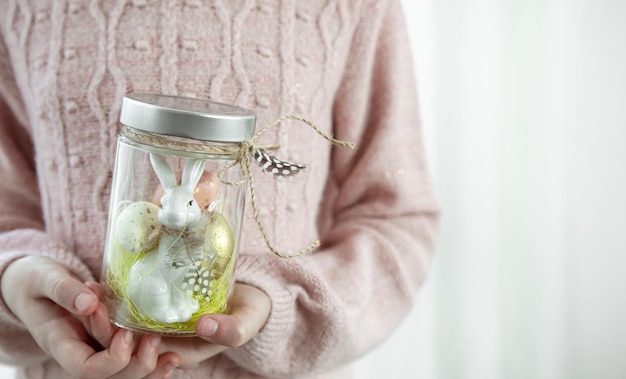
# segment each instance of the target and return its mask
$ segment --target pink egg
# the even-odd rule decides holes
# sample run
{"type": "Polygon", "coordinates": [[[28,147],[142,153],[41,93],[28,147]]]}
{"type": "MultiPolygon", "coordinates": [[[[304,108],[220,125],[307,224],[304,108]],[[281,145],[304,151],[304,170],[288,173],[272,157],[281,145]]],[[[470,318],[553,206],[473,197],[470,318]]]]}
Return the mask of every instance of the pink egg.
{"type": "MultiPolygon", "coordinates": [[[[194,198],[201,209],[206,209],[216,198],[219,187],[219,181],[216,174],[209,172],[204,172],[194,190],[194,198]]],[[[161,198],[164,193],[162,185],[159,184],[152,196],[152,202],[161,207],[161,198]]],[[[180,175],[177,175],[177,176],[180,181],[180,175]]]]}
{"type": "Polygon", "coordinates": [[[199,182],[194,191],[194,197],[201,209],[205,209],[216,199],[219,186],[219,181],[216,174],[209,172],[204,172],[199,182]]]}

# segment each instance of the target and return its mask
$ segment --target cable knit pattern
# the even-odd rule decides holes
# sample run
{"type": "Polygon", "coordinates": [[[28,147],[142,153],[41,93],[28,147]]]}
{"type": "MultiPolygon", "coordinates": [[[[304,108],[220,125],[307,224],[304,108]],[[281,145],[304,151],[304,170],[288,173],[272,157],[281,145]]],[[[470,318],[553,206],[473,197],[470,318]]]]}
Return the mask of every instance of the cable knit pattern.
{"type": "MultiPolygon", "coordinates": [[[[264,134],[258,143],[280,143],[280,158],[309,165],[304,175],[284,182],[255,171],[260,213],[272,241],[283,251],[293,251],[319,236],[323,246],[313,254],[285,261],[268,254],[250,211],[245,215],[237,280],[257,286],[271,296],[271,316],[258,336],[242,347],[228,351],[188,371],[177,370],[172,378],[348,378],[348,364],[384,340],[408,311],[426,274],[436,235],[437,210],[424,160],[411,62],[403,17],[398,0],[88,0],[3,0],[0,5],[0,275],[11,261],[26,255],[46,255],[62,262],[84,281],[100,275],[121,100],[125,93],[146,92],[207,98],[254,109],[260,127],[286,113],[302,114],[336,137],[358,143],[357,149],[336,149],[302,125],[288,120],[264,134]]],[[[0,301],[0,359],[23,366],[22,378],[66,378],[61,368],[38,349],[18,319],[0,301]]]]}

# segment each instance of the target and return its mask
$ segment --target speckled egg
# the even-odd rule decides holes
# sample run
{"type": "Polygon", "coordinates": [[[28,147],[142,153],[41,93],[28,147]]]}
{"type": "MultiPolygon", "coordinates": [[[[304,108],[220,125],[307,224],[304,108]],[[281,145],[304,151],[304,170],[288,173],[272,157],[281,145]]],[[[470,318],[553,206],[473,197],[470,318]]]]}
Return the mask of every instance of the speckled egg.
{"type": "Polygon", "coordinates": [[[159,240],[161,228],[161,224],[157,217],[159,211],[159,207],[151,202],[140,201],[131,203],[123,208],[115,219],[114,234],[114,239],[118,247],[127,252],[137,254],[144,253],[155,248],[159,240]]]}

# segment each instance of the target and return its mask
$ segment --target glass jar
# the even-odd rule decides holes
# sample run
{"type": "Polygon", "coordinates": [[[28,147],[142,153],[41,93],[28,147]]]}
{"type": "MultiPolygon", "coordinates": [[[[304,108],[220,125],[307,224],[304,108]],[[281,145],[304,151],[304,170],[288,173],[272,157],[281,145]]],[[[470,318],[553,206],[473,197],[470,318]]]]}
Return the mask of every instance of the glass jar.
{"type": "Polygon", "coordinates": [[[123,126],[118,140],[101,281],[106,291],[105,302],[112,322],[121,327],[138,331],[185,336],[195,336],[195,323],[201,314],[226,312],[234,277],[234,270],[241,229],[245,186],[237,160],[239,143],[250,139],[254,133],[255,115],[246,109],[204,100],[148,94],[132,94],[124,97],[120,120],[123,126]]]}

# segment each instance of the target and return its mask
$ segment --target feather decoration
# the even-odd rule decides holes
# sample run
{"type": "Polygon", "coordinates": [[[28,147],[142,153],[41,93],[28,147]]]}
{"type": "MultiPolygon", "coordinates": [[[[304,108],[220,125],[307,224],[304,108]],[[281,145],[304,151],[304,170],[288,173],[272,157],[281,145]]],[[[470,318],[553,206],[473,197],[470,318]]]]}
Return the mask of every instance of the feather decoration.
{"type": "Polygon", "coordinates": [[[275,157],[270,155],[264,149],[256,149],[254,152],[253,158],[258,165],[264,170],[276,176],[283,177],[289,177],[297,174],[307,167],[304,165],[283,161],[275,157]]]}

